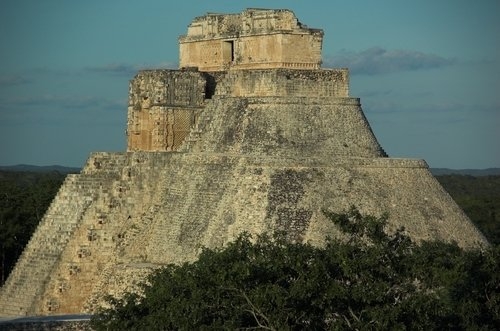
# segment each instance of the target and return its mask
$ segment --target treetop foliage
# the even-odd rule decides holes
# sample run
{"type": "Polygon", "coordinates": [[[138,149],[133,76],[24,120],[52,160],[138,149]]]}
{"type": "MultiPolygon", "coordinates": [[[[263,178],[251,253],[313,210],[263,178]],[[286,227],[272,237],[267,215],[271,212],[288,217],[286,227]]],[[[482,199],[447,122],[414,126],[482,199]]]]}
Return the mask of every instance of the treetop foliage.
{"type": "Polygon", "coordinates": [[[492,329],[500,328],[500,251],[498,247],[480,250],[464,251],[455,244],[436,242],[415,243],[401,230],[393,234],[385,234],[386,217],[363,216],[354,208],[345,214],[324,213],[346,233],[348,240],[328,240],[324,247],[315,247],[307,243],[290,243],[282,233],[253,237],[245,232],[225,247],[217,249],[204,249],[196,262],[166,266],[151,275],[140,294],[129,293],[120,299],[108,298],[112,308],[102,310],[93,318],[92,325],[98,330],[171,330],[186,329],[215,330],[294,330],[393,329],[492,329]]]}

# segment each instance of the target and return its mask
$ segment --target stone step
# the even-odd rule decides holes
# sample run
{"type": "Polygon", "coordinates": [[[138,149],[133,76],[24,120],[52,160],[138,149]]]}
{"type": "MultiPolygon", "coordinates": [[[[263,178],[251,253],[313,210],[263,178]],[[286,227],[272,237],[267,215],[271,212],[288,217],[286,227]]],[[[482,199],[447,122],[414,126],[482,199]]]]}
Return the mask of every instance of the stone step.
{"type": "Polygon", "coordinates": [[[75,175],[67,178],[59,192],[54,199],[46,214],[18,260],[13,271],[2,288],[0,295],[0,302],[6,302],[0,308],[0,315],[21,315],[25,313],[34,313],[32,305],[34,299],[42,294],[44,283],[60,257],[63,250],[82,218],[88,207],[92,202],[92,198],[99,189],[99,182],[102,178],[92,178],[88,176],[75,175]],[[88,188],[89,192],[82,194],[82,187],[88,188]]]}

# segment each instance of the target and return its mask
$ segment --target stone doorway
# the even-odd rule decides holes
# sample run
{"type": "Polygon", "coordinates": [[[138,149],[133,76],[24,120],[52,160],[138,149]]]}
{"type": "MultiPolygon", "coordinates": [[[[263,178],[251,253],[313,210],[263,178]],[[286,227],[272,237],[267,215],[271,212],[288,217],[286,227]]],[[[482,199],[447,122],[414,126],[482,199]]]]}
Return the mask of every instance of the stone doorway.
{"type": "Polygon", "coordinates": [[[233,63],[234,59],[234,40],[230,40],[228,41],[223,41],[223,51],[223,63],[225,64],[229,64],[233,63]]]}

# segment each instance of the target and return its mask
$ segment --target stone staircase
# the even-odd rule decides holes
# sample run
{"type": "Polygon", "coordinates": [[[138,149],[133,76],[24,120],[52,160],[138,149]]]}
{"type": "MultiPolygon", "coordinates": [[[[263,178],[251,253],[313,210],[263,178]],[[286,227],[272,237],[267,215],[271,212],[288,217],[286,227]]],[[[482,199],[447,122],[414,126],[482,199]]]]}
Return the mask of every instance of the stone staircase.
{"type": "Polygon", "coordinates": [[[94,200],[86,210],[65,249],[61,254],[60,261],[54,268],[51,278],[46,285],[42,302],[36,309],[38,313],[49,314],[58,314],[79,312],[92,288],[105,263],[111,261],[116,245],[113,237],[115,233],[114,229],[119,222],[111,222],[115,217],[119,220],[123,219],[116,216],[116,210],[121,210],[123,201],[120,197],[128,191],[127,178],[129,174],[129,168],[125,166],[128,159],[127,154],[103,153],[95,153],[89,159],[82,172],[82,180],[95,190],[94,200]],[[72,293],[69,297],[68,290],[72,293]]]}
{"type": "Polygon", "coordinates": [[[150,223],[147,218],[152,219],[158,207],[152,200],[158,199],[157,188],[163,182],[157,178],[167,157],[166,153],[150,153],[146,154],[139,153],[115,154],[99,153],[93,155],[82,172],[87,179],[99,187],[94,203],[89,207],[61,256],[61,261],[52,272],[52,277],[45,289],[45,293],[42,299],[43,305],[37,310],[44,314],[64,314],[80,312],[82,308],[92,310],[98,304],[102,304],[102,293],[116,294],[114,288],[127,289],[128,280],[113,278],[117,265],[121,265],[120,258],[126,249],[128,258],[138,262],[142,262],[144,239],[138,237],[150,223]],[[138,247],[129,247],[132,241],[140,242],[138,247]],[[111,277],[102,277],[107,273],[111,277]]]}
{"type": "Polygon", "coordinates": [[[33,298],[39,298],[43,291],[49,276],[71,236],[94,197],[96,192],[95,187],[87,181],[87,179],[79,175],[68,175],[34,234],[28,243],[23,253],[18,260],[14,269],[1,290],[0,295],[0,316],[28,315],[34,313],[33,298]]]}
{"type": "Polygon", "coordinates": [[[179,146],[178,151],[181,152],[191,152],[192,148],[195,143],[201,140],[201,136],[212,119],[211,114],[211,110],[216,108],[214,104],[217,102],[213,99],[207,99],[206,101],[207,103],[205,108],[200,111],[197,119],[194,124],[189,133],[184,140],[184,142],[179,146]]]}
{"type": "MultiPolygon", "coordinates": [[[[55,280],[50,278],[60,263],[62,255],[76,230],[80,226],[88,211],[98,198],[106,184],[115,180],[120,177],[126,155],[122,154],[96,153],[90,158],[81,174],[72,174],[68,175],[37,228],[4,285],[0,290],[0,316],[8,316],[31,315],[37,313],[39,308],[35,303],[41,299],[49,283],[55,280]]],[[[56,303],[47,302],[48,310],[57,308],[56,303]]]]}

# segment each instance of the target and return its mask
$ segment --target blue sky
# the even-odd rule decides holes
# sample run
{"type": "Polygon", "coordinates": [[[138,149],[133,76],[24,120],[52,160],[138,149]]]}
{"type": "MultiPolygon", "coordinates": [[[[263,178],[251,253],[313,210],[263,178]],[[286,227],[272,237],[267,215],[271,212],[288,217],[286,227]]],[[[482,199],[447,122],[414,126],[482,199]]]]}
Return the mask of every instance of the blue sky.
{"type": "Polygon", "coordinates": [[[77,1],[55,0],[3,0],[0,12],[0,165],[20,164],[82,166],[91,151],[125,151],[126,106],[129,81],[138,70],[145,68],[176,68],[178,63],[178,36],[186,33],[188,25],[193,18],[209,12],[239,12],[247,7],[292,9],[303,24],[324,30],[323,67],[348,67],[351,71],[351,95],[361,98],[363,109],[379,141],[391,157],[423,158],[433,167],[464,168],[500,167],[500,19],[500,0],[428,0],[412,1],[392,0],[297,1],[234,1],[95,0],[77,1]]]}

